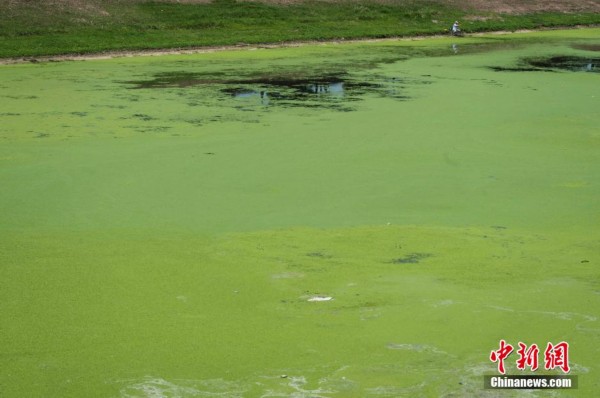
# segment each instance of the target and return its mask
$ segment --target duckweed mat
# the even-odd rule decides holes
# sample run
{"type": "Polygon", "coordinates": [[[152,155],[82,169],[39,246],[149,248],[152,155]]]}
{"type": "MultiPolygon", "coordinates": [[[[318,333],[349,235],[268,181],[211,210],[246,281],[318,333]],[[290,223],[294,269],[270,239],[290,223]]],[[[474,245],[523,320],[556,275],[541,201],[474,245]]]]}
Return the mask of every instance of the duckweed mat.
{"type": "MultiPolygon", "coordinates": [[[[339,44],[188,55],[0,66],[0,159],[0,395],[8,397],[380,397],[497,396],[498,391],[483,389],[483,375],[499,374],[489,355],[503,339],[513,345],[569,342],[570,374],[579,377],[579,389],[550,392],[555,396],[591,396],[598,388],[600,292],[598,265],[599,132],[597,59],[598,29],[467,38],[339,44]]],[[[504,390],[502,396],[537,396],[547,392],[504,390]]],[[[532,374],[515,369],[516,352],[506,363],[509,374],[532,374]]],[[[563,374],[558,368],[534,374],[563,374]]]]}

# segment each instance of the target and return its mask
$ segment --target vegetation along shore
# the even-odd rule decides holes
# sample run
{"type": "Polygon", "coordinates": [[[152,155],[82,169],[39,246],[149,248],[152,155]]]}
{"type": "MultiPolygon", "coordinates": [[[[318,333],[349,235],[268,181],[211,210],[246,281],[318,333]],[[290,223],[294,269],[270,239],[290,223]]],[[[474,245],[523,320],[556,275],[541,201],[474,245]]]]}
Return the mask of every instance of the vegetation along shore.
{"type": "Polygon", "coordinates": [[[34,2],[23,0],[0,0],[0,58],[47,56],[65,54],[90,54],[110,51],[147,50],[171,48],[190,48],[304,41],[394,37],[445,34],[456,19],[466,33],[504,30],[531,29],[560,26],[595,25],[600,23],[600,0],[502,1],[456,0],[372,0],[366,1],[344,0],[273,0],[251,1],[221,0],[168,0],[158,1],[136,0],[53,0],[42,2],[34,2]]]}

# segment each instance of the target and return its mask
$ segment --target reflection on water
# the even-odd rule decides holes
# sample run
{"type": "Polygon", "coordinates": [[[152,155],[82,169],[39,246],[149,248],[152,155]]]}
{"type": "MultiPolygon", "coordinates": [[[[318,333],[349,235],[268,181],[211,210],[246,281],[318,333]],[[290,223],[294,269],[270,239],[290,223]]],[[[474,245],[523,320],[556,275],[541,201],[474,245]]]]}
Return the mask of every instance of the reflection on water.
{"type": "Polygon", "coordinates": [[[344,91],[342,82],[333,82],[326,84],[310,84],[306,86],[307,92],[311,93],[320,94],[324,94],[343,95],[343,91],[344,91]]]}
{"type": "Polygon", "coordinates": [[[344,82],[332,82],[330,83],[316,83],[304,85],[288,86],[298,91],[294,94],[283,94],[278,91],[269,91],[268,89],[260,90],[251,90],[243,88],[226,88],[221,90],[222,92],[227,93],[236,99],[247,100],[258,99],[262,105],[268,105],[271,103],[271,99],[290,99],[298,100],[300,95],[305,94],[323,96],[329,96],[341,98],[344,97],[344,82]]]}

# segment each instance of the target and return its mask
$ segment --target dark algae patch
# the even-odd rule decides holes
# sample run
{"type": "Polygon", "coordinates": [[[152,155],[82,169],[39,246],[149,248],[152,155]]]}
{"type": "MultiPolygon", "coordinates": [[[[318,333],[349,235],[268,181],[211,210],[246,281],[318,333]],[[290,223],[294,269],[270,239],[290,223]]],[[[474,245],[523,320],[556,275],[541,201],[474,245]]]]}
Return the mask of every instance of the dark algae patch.
{"type": "Polygon", "coordinates": [[[549,57],[535,57],[522,59],[516,67],[501,67],[497,66],[491,67],[492,70],[499,71],[522,72],[533,72],[537,71],[552,72],[560,71],[583,72],[599,73],[600,58],[585,57],[579,56],[551,56],[549,57]]]}
{"type": "Polygon", "coordinates": [[[265,106],[303,107],[304,108],[324,108],[343,111],[354,110],[345,105],[349,102],[362,100],[364,96],[369,95],[404,100],[409,98],[402,94],[404,79],[376,75],[363,79],[344,71],[336,72],[309,73],[295,72],[269,73],[259,72],[245,76],[228,77],[224,74],[218,73],[172,72],[156,74],[152,79],[125,82],[135,89],[199,88],[205,90],[207,97],[216,95],[223,99],[246,100],[255,100],[265,106]]]}
{"type": "Polygon", "coordinates": [[[527,60],[528,63],[534,67],[545,70],[565,70],[572,71],[599,72],[598,65],[600,65],[600,58],[592,58],[573,56],[555,56],[547,58],[532,58],[527,60]]]}
{"type": "Polygon", "coordinates": [[[397,258],[392,260],[392,263],[397,264],[413,264],[420,263],[420,261],[426,258],[428,258],[432,256],[432,254],[428,253],[410,253],[403,257],[397,258]]]}
{"type": "Polygon", "coordinates": [[[317,258],[326,259],[332,258],[334,256],[320,252],[310,252],[306,254],[309,257],[317,258]]]}
{"type": "Polygon", "coordinates": [[[191,87],[200,85],[223,84],[227,82],[227,78],[223,74],[215,72],[216,73],[205,74],[189,72],[183,72],[167,72],[155,74],[153,78],[148,80],[141,80],[129,81],[125,83],[132,84],[134,89],[170,88],[174,87],[181,88],[191,87]]]}
{"type": "Polygon", "coordinates": [[[600,50],[600,44],[577,44],[573,45],[573,48],[588,51],[592,51],[599,52],[600,50]]]}

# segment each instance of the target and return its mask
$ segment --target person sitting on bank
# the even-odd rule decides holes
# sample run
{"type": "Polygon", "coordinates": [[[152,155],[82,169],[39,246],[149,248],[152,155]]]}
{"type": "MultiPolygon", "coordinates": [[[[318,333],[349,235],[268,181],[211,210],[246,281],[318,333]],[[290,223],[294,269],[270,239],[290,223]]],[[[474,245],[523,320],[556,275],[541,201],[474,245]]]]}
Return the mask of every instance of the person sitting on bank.
{"type": "Polygon", "coordinates": [[[457,21],[455,21],[452,27],[452,33],[455,34],[456,34],[460,32],[459,22],[457,21]]]}

